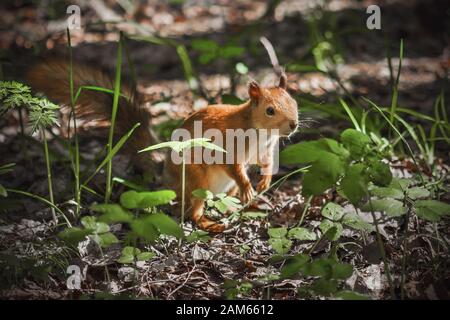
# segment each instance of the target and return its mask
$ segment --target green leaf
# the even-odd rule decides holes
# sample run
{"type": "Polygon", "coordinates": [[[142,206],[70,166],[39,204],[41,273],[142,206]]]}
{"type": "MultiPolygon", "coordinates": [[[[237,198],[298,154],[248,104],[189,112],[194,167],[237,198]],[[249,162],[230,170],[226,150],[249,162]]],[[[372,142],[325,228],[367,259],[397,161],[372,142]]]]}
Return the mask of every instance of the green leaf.
{"type": "Polygon", "coordinates": [[[336,263],[332,265],[332,276],[330,276],[334,279],[340,279],[344,280],[348,278],[352,275],[353,271],[353,269],[352,265],[345,263],[336,263]]]}
{"type": "Polygon", "coordinates": [[[132,190],[122,193],[120,197],[120,202],[123,207],[130,209],[134,209],[139,207],[140,199],[141,201],[140,193],[136,191],[132,190]]]}
{"type": "Polygon", "coordinates": [[[380,198],[384,198],[389,197],[387,198],[402,199],[403,197],[403,191],[400,189],[395,188],[391,187],[376,187],[371,190],[371,194],[380,198]]]}
{"type": "Polygon", "coordinates": [[[328,202],[322,209],[322,216],[323,216],[331,220],[333,220],[337,221],[341,219],[344,214],[344,209],[339,205],[335,203],[331,202],[328,202]]]}
{"type": "Polygon", "coordinates": [[[218,210],[223,214],[224,214],[228,211],[228,207],[226,203],[221,199],[214,202],[214,207],[218,210]]]}
{"type": "MultiPolygon", "coordinates": [[[[403,206],[403,202],[390,198],[385,198],[383,199],[372,199],[371,201],[373,210],[375,211],[384,212],[389,216],[393,217],[397,217],[405,214],[407,210],[407,208],[403,206]]],[[[370,202],[368,203],[361,208],[366,211],[371,211],[371,210],[370,202]]]]}
{"type": "Polygon", "coordinates": [[[203,147],[208,149],[215,150],[225,153],[227,152],[226,150],[213,143],[210,143],[211,140],[207,138],[195,138],[190,140],[182,141],[171,141],[165,142],[150,146],[139,151],[138,153],[156,150],[157,149],[168,147],[178,153],[185,150],[195,147],[203,147]]]}
{"type": "Polygon", "coordinates": [[[227,196],[220,200],[229,208],[240,208],[241,206],[240,201],[239,199],[234,197],[227,196]]]}
{"type": "Polygon", "coordinates": [[[145,192],[141,192],[140,195],[139,208],[147,208],[166,204],[171,203],[169,202],[175,199],[176,199],[176,194],[174,191],[170,190],[159,190],[161,191],[145,192]]]}
{"type": "Polygon", "coordinates": [[[317,276],[327,278],[331,278],[333,270],[332,267],[337,262],[332,259],[328,258],[321,258],[313,261],[303,269],[303,274],[307,276],[317,276]]]}
{"type": "Polygon", "coordinates": [[[397,189],[403,192],[404,191],[414,182],[410,179],[402,178],[393,178],[389,186],[391,188],[397,189]]]}
{"type": "Polygon", "coordinates": [[[235,57],[239,56],[244,53],[245,49],[246,48],[232,45],[228,45],[224,47],[219,49],[219,54],[221,57],[222,58],[226,59],[235,57]]]}
{"type": "Polygon", "coordinates": [[[215,144],[210,142],[212,140],[205,138],[195,138],[197,139],[192,139],[187,141],[186,144],[188,146],[183,148],[186,149],[184,148],[195,147],[203,147],[210,150],[214,150],[226,153],[227,151],[221,147],[215,144]]]}
{"type": "Polygon", "coordinates": [[[193,39],[190,43],[191,47],[195,50],[205,52],[214,52],[218,50],[219,46],[215,41],[206,39],[193,39]]]}
{"type": "Polygon", "coordinates": [[[14,170],[15,163],[10,163],[0,166],[0,175],[3,175],[10,172],[13,172],[14,170]]]}
{"type": "Polygon", "coordinates": [[[268,215],[268,213],[266,212],[252,211],[248,211],[242,213],[241,219],[246,220],[250,220],[263,219],[267,217],[268,215]]]}
{"type": "Polygon", "coordinates": [[[108,225],[106,223],[102,222],[97,222],[96,218],[92,216],[86,216],[81,219],[81,222],[83,226],[87,229],[91,229],[94,233],[99,234],[108,232],[110,229],[108,225]]]}
{"type": "Polygon", "coordinates": [[[183,233],[182,229],[180,227],[173,219],[166,215],[161,213],[157,213],[159,214],[152,214],[146,217],[146,222],[151,223],[158,229],[160,233],[173,236],[177,238],[182,238],[184,234],[183,233]]]}
{"type": "Polygon", "coordinates": [[[346,148],[350,151],[350,155],[352,159],[359,159],[365,155],[369,151],[371,143],[371,139],[365,134],[357,130],[353,129],[346,129],[341,135],[341,141],[346,148]]]}
{"type": "Polygon", "coordinates": [[[142,252],[137,255],[137,261],[147,261],[153,258],[156,254],[153,252],[142,252]]]}
{"type": "Polygon", "coordinates": [[[315,161],[312,165],[308,172],[305,173],[303,183],[303,194],[308,196],[311,195],[320,195],[326,190],[330,188],[335,185],[338,180],[343,173],[344,169],[342,160],[336,155],[331,153],[323,153],[320,158],[315,161]]]}
{"type": "Polygon", "coordinates": [[[385,187],[389,185],[392,181],[392,173],[391,173],[389,165],[380,161],[371,161],[368,168],[368,172],[370,180],[376,185],[378,186],[385,187]]]}
{"type": "Polygon", "coordinates": [[[268,241],[268,242],[276,253],[279,254],[286,254],[290,249],[292,245],[292,241],[288,239],[284,238],[270,238],[268,241]]]}
{"type": "Polygon", "coordinates": [[[357,230],[364,230],[369,231],[373,230],[373,226],[369,223],[365,221],[359,216],[356,214],[346,214],[341,222],[345,225],[357,230]]]}
{"type": "Polygon", "coordinates": [[[212,199],[214,197],[212,192],[208,190],[204,189],[197,189],[193,191],[192,190],[192,195],[195,197],[202,199],[212,199]]]}
{"type": "Polygon", "coordinates": [[[243,103],[244,101],[240,99],[234,95],[228,94],[223,94],[221,97],[223,105],[224,104],[239,105],[243,103]]]}
{"type": "Polygon", "coordinates": [[[201,242],[208,242],[211,238],[209,234],[209,232],[201,230],[196,230],[198,231],[194,231],[186,237],[187,242],[190,243],[198,241],[201,242]]]}
{"type": "Polygon", "coordinates": [[[149,192],[137,192],[132,190],[126,192],[121,195],[120,200],[122,206],[129,209],[134,209],[139,208],[143,209],[165,204],[176,198],[176,193],[171,190],[164,190],[149,192]]]}
{"type": "Polygon", "coordinates": [[[97,234],[91,235],[91,236],[95,242],[97,242],[100,246],[105,248],[108,247],[113,244],[119,242],[116,236],[110,232],[105,232],[107,233],[97,234]]]}
{"type": "Polygon", "coordinates": [[[133,251],[136,250],[136,254],[140,252],[141,251],[137,248],[127,246],[123,248],[121,256],[117,261],[118,262],[124,264],[129,264],[134,262],[134,256],[133,251]]]}
{"type": "Polygon", "coordinates": [[[146,152],[168,147],[176,151],[176,152],[180,152],[182,149],[183,145],[183,141],[166,141],[168,142],[164,142],[154,145],[148,147],[138,151],[138,153],[146,152]]]}
{"type": "Polygon", "coordinates": [[[110,224],[115,223],[124,222],[128,223],[132,221],[133,217],[132,213],[127,210],[116,204],[99,204],[91,206],[91,210],[98,212],[105,213],[99,217],[98,220],[105,223],[110,224]]]}
{"type": "Polygon", "coordinates": [[[324,296],[329,296],[337,292],[337,282],[336,280],[320,278],[315,281],[311,286],[311,290],[313,290],[316,294],[324,296]]]}
{"type": "Polygon", "coordinates": [[[0,184],[0,196],[7,197],[8,194],[7,191],[3,186],[3,185],[0,184]]]}
{"type": "Polygon", "coordinates": [[[143,191],[147,191],[148,189],[144,186],[134,182],[118,177],[114,177],[112,182],[116,182],[121,184],[129,188],[139,192],[143,191]]]}
{"type": "Polygon", "coordinates": [[[414,207],[415,207],[417,216],[423,219],[435,222],[440,220],[442,216],[450,215],[450,205],[446,203],[435,200],[416,200],[414,207]]]}
{"type": "Polygon", "coordinates": [[[343,178],[340,183],[340,186],[346,198],[354,205],[358,205],[367,194],[367,177],[365,173],[366,166],[362,163],[358,163],[349,166],[343,178]]]}
{"type": "Polygon", "coordinates": [[[309,141],[303,142],[286,147],[280,154],[280,159],[281,163],[286,164],[305,164],[313,162],[319,159],[325,153],[332,153],[344,157],[348,156],[348,152],[338,144],[335,140],[325,138],[314,141],[309,141]]]}
{"type": "Polygon", "coordinates": [[[154,225],[154,224],[148,221],[147,222],[147,217],[142,217],[132,221],[130,224],[132,230],[137,236],[142,238],[148,242],[153,243],[159,237],[159,233],[157,229],[154,225]]]}
{"type": "Polygon", "coordinates": [[[407,196],[413,200],[415,200],[421,198],[426,198],[430,196],[430,192],[426,189],[421,187],[414,187],[406,190],[408,191],[406,192],[407,196]]]}
{"type": "Polygon", "coordinates": [[[29,110],[29,121],[32,127],[31,130],[31,134],[35,133],[38,130],[42,130],[55,125],[58,125],[57,110],[60,108],[46,99],[32,98],[28,103],[30,107],[29,110]]]}
{"type": "Polygon", "coordinates": [[[92,234],[93,230],[89,229],[81,229],[77,227],[73,227],[71,228],[67,228],[60,232],[58,235],[62,240],[69,244],[74,246],[78,245],[79,242],[85,240],[86,236],[92,234]]]}
{"type": "Polygon", "coordinates": [[[199,62],[202,64],[207,64],[214,60],[217,56],[217,54],[213,52],[204,52],[206,53],[202,53],[199,57],[199,62]]]}
{"type": "Polygon", "coordinates": [[[343,229],[342,225],[341,223],[333,222],[329,220],[323,220],[319,226],[320,230],[322,231],[326,238],[327,238],[331,241],[335,241],[338,240],[342,233],[343,229]]]}
{"type": "Polygon", "coordinates": [[[307,255],[303,254],[299,254],[292,257],[292,258],[288,260],[281,270],[281,276],[284,278],[290,278],[294,276],[296,274],[302,271],[305,265],[309,263],[310,259],[311,258],[307,255]]]}
{"type": "Polygon", "coordinates": [[[248,68],[244,63],[240,62],[235,65],[235,67],[236,71],[240,74],[244,75],[248,74],[249,69],[248,68]]]}
{"type": "Polygon", "coordinates": [[[291,238],[304,241],[313,241],[317,239],[317,237],[315,233],[305,228],[299,227],[295,228],[293,228],[289,230],[287,237],[293,239],[291,238]]]}
{"type": "Polygon", "coordinates": [[[279,228],[269,228],[268,231],[268,235],[272,238],[282,238],[286,237],[287,233],[288,233],[287,228],[281,227],[279,228]]]}
{"type": "Polygon", "coordinates": [[[368,300],[371,299],[367,296],[360,294],[356,292],[350,291],[340,291],[335,294],[334,295],[335,298],[339,298],[343,300],[368,300]]]}
{"type": "Polygon", "coordinates": [[[151,258],[155,256],[155,253],[151,252],[141,252],[141,250],[130,246],[126,246],[122,251],[121,257],[116,261],[123,264],[129,264],[134,263],[134,257],[136,254],[136,261],[147,261],[151,259],[151,258]]]}

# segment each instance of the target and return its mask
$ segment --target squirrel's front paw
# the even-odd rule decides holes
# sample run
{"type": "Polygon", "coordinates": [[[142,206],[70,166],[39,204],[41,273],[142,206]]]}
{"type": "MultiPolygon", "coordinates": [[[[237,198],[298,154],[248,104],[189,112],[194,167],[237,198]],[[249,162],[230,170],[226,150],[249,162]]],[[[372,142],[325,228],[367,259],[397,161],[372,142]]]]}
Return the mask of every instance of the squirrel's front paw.
{"type": "Polygon", "coordinates": [[[259,194],[260,193],[266,190],[270,187],[271,179],[272,178],[269,178],[263,177],[259,182],[256,188],[256,190],[259,194]]]}
{"type": "Polygon", "coordinates": [[[242,195],[242,201],[244,204],[248,203],[252,201],[255,195],[255,192],[252,186],[250,184],[243,190],[242,195]]]}

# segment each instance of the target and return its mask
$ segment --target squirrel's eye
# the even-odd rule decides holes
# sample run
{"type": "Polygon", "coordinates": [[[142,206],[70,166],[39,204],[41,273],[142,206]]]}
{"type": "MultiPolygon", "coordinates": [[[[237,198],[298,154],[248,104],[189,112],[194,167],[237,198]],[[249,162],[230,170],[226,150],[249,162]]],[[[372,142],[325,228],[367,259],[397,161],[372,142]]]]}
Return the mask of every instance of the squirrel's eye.
{"type": "Polygon", "coordinates": [[[275,110],[274,108],[270,106],[270,108],[269,106],[266,110],[266,114],[269,116],[273,116],[275,114],[275,110]]]}

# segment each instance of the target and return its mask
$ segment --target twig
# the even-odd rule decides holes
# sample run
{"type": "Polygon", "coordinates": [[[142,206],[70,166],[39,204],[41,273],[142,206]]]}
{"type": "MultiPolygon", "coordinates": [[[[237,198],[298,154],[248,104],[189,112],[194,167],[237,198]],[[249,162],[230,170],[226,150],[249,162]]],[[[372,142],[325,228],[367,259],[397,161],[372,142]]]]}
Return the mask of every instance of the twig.
{"type": "Polygon", "coordinates": [[[284,72],[283,68],[280,67],[278,59],[275,51],[272,44],[271,43],[266,37],[262,37],[261,36],[260,41],[266,50],[268,54],[271,63],[274,69],[278,76],[279,76],[284,72]]]}
{"type": "Polygon", "coordinates": [[[167,299],[168,299],[176,292],[180,289],[185,286],[191,275],[196,268],[196,264],[194,264],[194,266],[188,274],[184,282],[171,292],[167,295],[167,299]]]}

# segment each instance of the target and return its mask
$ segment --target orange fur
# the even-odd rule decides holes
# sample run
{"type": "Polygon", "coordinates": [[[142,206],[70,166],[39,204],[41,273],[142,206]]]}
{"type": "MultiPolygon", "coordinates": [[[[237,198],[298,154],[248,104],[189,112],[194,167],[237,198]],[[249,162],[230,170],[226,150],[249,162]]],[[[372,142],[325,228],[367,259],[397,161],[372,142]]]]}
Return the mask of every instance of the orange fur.
{"type": "MultiPolygon", "coordinates": [[[[124,147],[124,151],[132,155],[133,162],[142,170],[151,170],[153,166],[147,154],[139,154],[135,151],[145,148],[153,143],[149,128],[150,114],[140,107],[140,103],[131,89],[122,84],[121,93],[124,97],[120,97],[116,119],[115,132],[116,138],[119,138],[128,132],[138,121],[141,125],[136,129],[124,147]]],[[[47,59],[31,68],[27,75],[28,81],[34,90],[42,92],[50,99],[66,106],[70,106],[69,61],[58,58],[47,59]]],[[[113,100],[113,94],[83,89],[77,101],[75,110],[77,119],[86,121],[92,126],[99,128],[109,127],[113,100]]],[[[75,63],[73,68],[74,96],[79,88],[85,86],[95,86],[113,90],[114,86],[114,79],[107,74],[92,67],[75,63]]]]}
{"type": "MultiPolygon", "coordinates": [[[[182,127],[190,132],[194,138],[194,121],[202,121],[203,132],[209,129],[219,129],[224,137],[223,146],[227,146],[225,133],[227,129],[280,129],[280,135],[288,135],[297,127],[298,121],[297,104],[282,87],[262,88],[253,81],[249,86],[250,100],[241,105],[211,105],[204,109],[196,112],[186,119],[182,127]],[[268,116],[265,111],[269,105],[275,109],[274,116],[268,116]]],[[[225,229],[225,225],[209,220],[204,214],[204,201],[191,196],[192,191],[199,189],[207,189],[216,194],[224,192],[233,195],[239,190],[241,194],[241,198],[244,203],[251,201],[255,193],[246,172],[249,158],[253,156],[250,150],[250,146],[246,145],[244,149],[245,154],[242,158],[246,159],[243,163],[239,163],[236,145],[234,151],[234,164],[186,164],[186,179],[187,183],[185,196],[190,200],[192,219],[203,229],[213,232],[220,232],[225,229]]],[[[179,196],[181,193],[181,184],[179,178],[181,174],[181,165],[175,165],[169,156],[165,164],[165,170],[166,180],[172,188],[176,190],[179,196]]],[[[270,170],[273,162],[273,143],[268,149],[266,154],[262,155],[262,161],[258,165],[270,170]]],[[[262,176],[256,191],[260,192],[268,188],[271,182],[272,176],[269,170],[269,174],[262,176]]]]}

